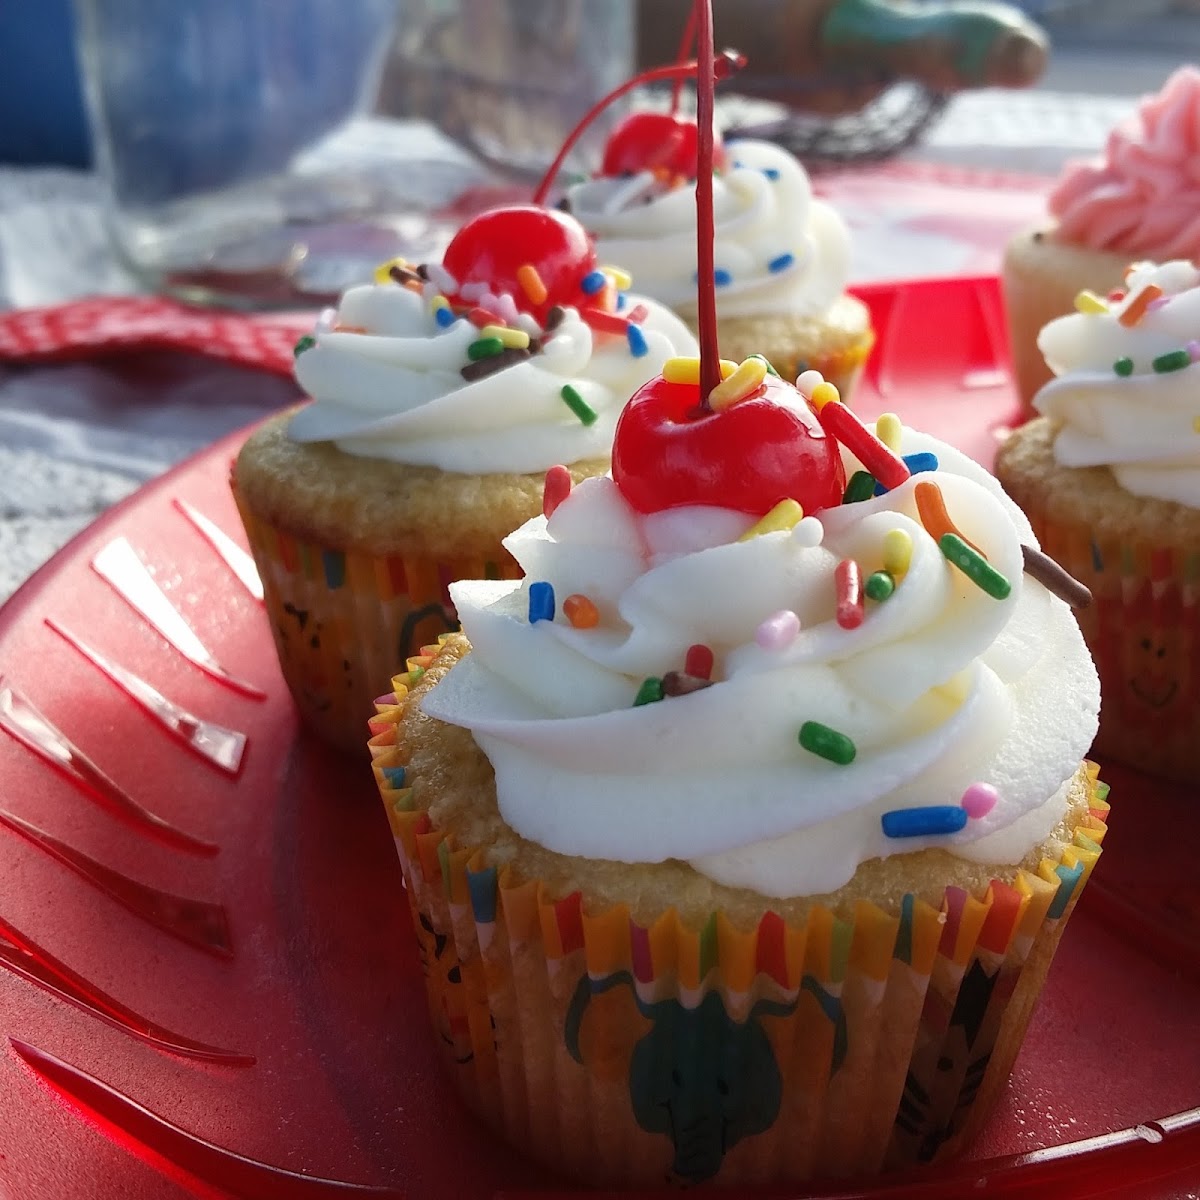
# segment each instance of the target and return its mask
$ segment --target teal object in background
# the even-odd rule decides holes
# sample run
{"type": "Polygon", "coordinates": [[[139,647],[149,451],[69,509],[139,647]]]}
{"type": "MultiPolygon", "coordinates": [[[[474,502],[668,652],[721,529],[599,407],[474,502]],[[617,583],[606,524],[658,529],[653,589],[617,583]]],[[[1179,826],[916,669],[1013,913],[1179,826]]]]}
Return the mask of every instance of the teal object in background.
{"type": "Polygon", "coordinates": [[[92,159],[74,49],[73,16],[69,0],[0,0],[0,163],[88,166],[92,159]]]}

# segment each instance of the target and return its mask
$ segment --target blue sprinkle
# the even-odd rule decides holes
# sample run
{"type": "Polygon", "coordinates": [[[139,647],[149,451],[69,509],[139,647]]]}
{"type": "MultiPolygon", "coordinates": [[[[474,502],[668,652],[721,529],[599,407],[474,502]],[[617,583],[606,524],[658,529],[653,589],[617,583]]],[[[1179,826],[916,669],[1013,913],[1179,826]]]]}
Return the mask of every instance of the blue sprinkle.
{"type": "Polygon", "coordinates": [[[727,286],[732,283],[733,279],[732,274],[728,271],[722,268],[718,268],[714,270],[713,276],[714,284],[719,287],[722,286],[727,286]]]}
{"type": "Polygon", "coordinates": [[[768,270],[773,273],[777,273],[786,270],[794,264],[795,260],[794,255],[789,252],[784,252],[768,262],[768,270]]]}
{"type": "Polygon", "coordinates": [[[772,181],[777,181],[780,177],[780,173],[778,169],[774,168],[764,168],[762,171],[766,178],[772,181]]]}
{"type": "Polygon", "coordinates": [[[452,309],[439,307],[435,313],[435,319],[438,326],[444,329],[454,324],[457,318],[452,309]]]}
{"type": "Polygon", "coordinates": [[[529,587],[529,613],[528,617],[530,624],[543,620],[553,621],[555,613],[555,598],[552,584],[543,581],[531,583],[529,587]]]}
{"type": "Polygon", "coordinates": [[[595,270],[584,276],[580,285],[582,290],[585,294],[592,295],[596,294],[603,290],[608,281],[607,276],[599,270],[595,270]]]}
{"type": "Polygon", "coordinates": [[[967,822],[967,812],[959,806],[946,805],[894,810],[882,814],[881,823],[885,836],[897,839],[902,838],[949,834],[961,830],[967,822]]]}
{"type": "Polygon", "coordinates": [[[385,767],[381,768],[383,774],[389,788],[394,789],[399,789],[405,787],[406,769],[403,765],[398,767],[385,767]]]}
{"type": "MultiPolygon", "coordinates": [[[[939,464],[937,456],[932,452],[920,452],[902,456],[903,461],[909,469],[911,475],[934,471],[938,470],[939,464]]],[[[888,490],[881,483],[877,483],[874,492],[875,496],[882,495],[888,490]]]]}
{"type": "Polygon", "coordinates": [[[735,169],[741,169],[745,166],[742,161],[734,159],[731,166],[735,169]]]}
{"type": "Polygon", "coordinates": [[[633,357],[641,357],[646,355],[649,349],[644,334],[637,324],[631,322],[627,327],[626,332],[630,350],[633,357]]]}
{"type": "Polygon", "coordinates": [[[617,312],[627,307],[627,294],[624,292],[618,292],[616,299],[616,306],[617,312]]]}

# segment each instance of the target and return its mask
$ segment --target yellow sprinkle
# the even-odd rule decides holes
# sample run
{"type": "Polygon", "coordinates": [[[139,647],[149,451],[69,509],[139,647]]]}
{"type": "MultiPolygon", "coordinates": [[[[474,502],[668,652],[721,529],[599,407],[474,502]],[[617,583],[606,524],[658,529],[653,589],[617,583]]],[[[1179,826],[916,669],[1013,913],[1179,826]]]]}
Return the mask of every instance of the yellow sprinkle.
{"type": "Polygon", "coordinates": [[[913,547],[911,537],[907,531],[899,528],[890,531],[884,535],[882,553],[884,569],[894,576],[900,576],[907,572],[910,565],[913,547]]]}
{"type": "Polygon", "coordinates": [[[438,294],[433,297],[430,302],[430,308],[431,312],[435,312],[441,309],[450,307],[449,302],[444,295],[438,294]]]}
{"type": "Polygon", "coordinates": [[[1074,300],[1074,307],[1078,312],[1088,314],[1102,314],[1110,311],[1107,302],[1089,289],[1083,289],[1076,296],[1074,300]]]}
{"type": "Polygon", "coordinates": [[[709,406],[715,411],[719,411],[732,405],[752,394],[759,388],[767,374],[767,366],[764,360],[757,358],[747,358],[715,388],[711,392],[708,398],[709,406]]]}
{"type": "Polygon", "coordinates": [[[387,284],[393,282],[390,272],[392,267],[399,267],[403,269],[410,269],[408,261],[401,257],[395,257],[375,267],[373,279],[376,284],[387,284]]]}
{"type": "Polygon", "coordinates": [[[814,387],[810,396],[810,400],[818,412],[828,404],[840,401],[840,395],[837,386],[827,381],[823,381],[814,387]]]}
{"type": "Polygon", "coordinates": [[[663,365],[662,374],[664,381],[675,384],[698,384],[700,375],[700,361],[698,357],[674,357],[667,360],[663,365]]]}
{"type": "Polygon", "coordinates": [[[630,274],[621,268],[612,266],[607,266],[599,268],[603,274],[607,275],[618,290],[628,290],[632,285],[633,280],[630,274]]]}
{"type": "Polygon", "coordinates": [[[722,380],[729,378],[737,371],[739,364],[731,360],[720,359],[720,369],[722,380]]]}
{"type": "Polygon", "coordinates": [[[876,421],[876,435],[883,444],[894,453],[899,453],[901,444],[902,430],[902,424],[897,415],[892,413],[884,413],[876,421]]]}
{"type": "Polygon", "coordinates": [[[529,262],[516,269],[516,278],[527,297],[534,304],[543,304],[547,298],[548,294],[545,284],[536,268],[529,262]]]}
{"type": "Polygon", "coordinates": [[[530,339],[528,333],[520,329],[494,325],[487,325],[480,330],[480,338],[494,337],[501,341],[506,348],[523,349],[529,347],[530,339]]]}
{"type": "Polygon", "coordinates": [[[802,520],[804,513],[801,505],[795,499],[784,499],[777,504],[737,540],[744,542],[766,533],[790,530],[802,520]]]}

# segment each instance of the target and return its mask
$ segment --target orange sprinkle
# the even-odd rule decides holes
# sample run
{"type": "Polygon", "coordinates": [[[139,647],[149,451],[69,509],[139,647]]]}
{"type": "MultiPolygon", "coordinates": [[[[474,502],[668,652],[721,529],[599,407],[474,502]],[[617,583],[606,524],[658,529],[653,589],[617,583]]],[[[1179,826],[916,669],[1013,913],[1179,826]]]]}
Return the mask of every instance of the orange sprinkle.
{"type": "Polygon", "coordinates": [[[1162,288],[1154,284],[1148,284],[1137,293],[1118,317],[1119,324],[1125,327],[1132,327],[1137,325],[1145,314],[1149,304],[1163,295],[1162,288]]]}
{"type": "Polygon", "coordinates": [[[540,304],[544,303],[548,295],[547,289],[536,268],[531,263],[527,263],[518,268],[516,275],[517,280],[531,302],[535,304],[540,304]]]}
{"type": "Polygon", "coordinates": [[[574,628],[585,629],[593,628],[598,624],[599,614],[596,605],[587,597],[581,594],[572,594],[564,600],[562,608],[564,614],[574,628]]]}
{"type": "Polygon", "coordinates": [[[359,334],[366,334],[367,330],[365,326],[360,326],[344,324],[334,324],[331,331],[336,332],[359,334]]]}
{"type": "Polygon", "coordinates": [[[942,536],[947,533],[954,533],[984,558],[983,552],[963,534],[953,523],[949,517],[940,487],[933,481],[923,481],[916,484],[914,494],[921,523],[934,541],[939,543],[942,536]]]}

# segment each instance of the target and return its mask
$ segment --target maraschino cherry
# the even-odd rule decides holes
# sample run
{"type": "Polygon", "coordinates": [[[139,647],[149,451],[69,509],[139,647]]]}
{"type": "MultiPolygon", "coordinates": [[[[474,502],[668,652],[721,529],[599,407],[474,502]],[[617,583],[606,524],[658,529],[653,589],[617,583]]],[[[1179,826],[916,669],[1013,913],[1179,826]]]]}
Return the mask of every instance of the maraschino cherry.
{"type": "MultiPolygon", "coordinates": [[[[530,204],[489,210],[468,221],[453,238],[444,255],[443,265],[460,285],[485,284],[490,293],[511,295],[518,309],[542,321],[554,305],[581,307],[593,302],[581,287],[582,279],[596,269],[596,253],[591,239],[581,224],[570,215],[530,204]],[[544,296],[532,284],[526,268],[531,267],[544,289],[544,296]]],[[[461,296],[450,296],[451,302],[462,301],[461,296]]]]}
{"type": "MultiPolygon", "coordinates": [[[[696,178],[698,158],[698,127],[693,119],[676,114],[638,111],[630,114],[622,120],[607,141],[600,172],[603,176],[619,176],[647,171],[668,173],[671,177],[696,178]]],[[[714,163],[719,170],[725,166],[724,147],[717,141],[714,147],[714,163]]]]}
{"type": "MultiPolygon", "coordinates": [[[[653,379],[637,391],[625,407],[616,425],[611,475],[627,502],[639,512],[649,513],[686,505],[718,505],[762,517],[782,499],[795,499],[809,515],[840,503],[846,483],[840,450],[795,388],[758,366],[747,392],[715,409],[709,399],[722,379],[717,347],[713,251],[714,231],[712,180],[713,143],[712,118],[715,71],[704,71],[697,78],[698,124],[697,230],[699,359],[699,384],[653,379]]],[[[712,0],[697,0],[699,63],[712,62],[712,0]]]]}

